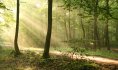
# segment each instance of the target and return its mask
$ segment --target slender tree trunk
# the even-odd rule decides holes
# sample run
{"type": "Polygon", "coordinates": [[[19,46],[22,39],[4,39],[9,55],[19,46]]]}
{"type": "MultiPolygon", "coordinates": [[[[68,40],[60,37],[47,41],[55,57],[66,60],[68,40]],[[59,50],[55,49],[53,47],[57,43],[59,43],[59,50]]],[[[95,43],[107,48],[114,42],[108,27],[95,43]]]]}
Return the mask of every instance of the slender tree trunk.
{"type": "Polygon", "coordinates": [[[105,46],[106,46],[108,50],[110,50],[109,37],[109,31],[108,27],[110,26],[108,26],[109,20],[109,15],[108,17],[109,13],[109,0],[106,0],[106,10],[107,8],[106,13],[107,13],[105,25],[105,46]]]}
{"type": "Polygon", "coordinates": [[[98,22],[98,0],[95,1],[94,14],[94,48],[97,48],[97,46],[100,46],[99,38],[98,29],[98,24],[97,26],[98,22]]]}
{"type": "MultiPolygon", "coordinates": [[[[72,35],[71,33],[72,39],[75,39],[76,37],[76,31],[74,23],[72,29],[71,27],[72,33],[71,31],[72,35]]],[[[75,23],[75,21],[72,22],[75,23]]]]}
{"type": "Polygon", "coordinates": [[[69,18],[68,22],[69,20],[68,26],[69,24],[69,39],[70,41],[72,36],[71,35],[71,24],[70,20],[71,22],[70,17],[70,5],[69,7],[69,18]]]}
{"type": "Polygon", "coordinates": [[[80,16],[80,22],[83,34],[83,39],[85,39],[85,29],[84,28],[82,16],[80,16]]]}
{"type": "MultiPolygon", "coordinates": [[[[116,33],[115,34],[116,42],[118,42],[118,23],[117,23],[116,24],[116,33]]],[[[116,22],[118,22],[118,20],[116,21],[116,22]]]]}
{"type": "Polygon", "coordinates": [[[109,33],[108,24],[109,20],[110,19],[106,18],[105,27],[105,46],[106,46],[108,50],[110,50],[109,39],[109,33]]]}
{"type": "Polygon", "coordinates": [[[64,14],[64,25],[65,29],[66,37],[65,37],[68,42],[68,31],[66,19],[66,11],[64,14]]]}
{"type": "Polygon", "coordinates": [[[85,31],[83,23],[82,14],[81,12],[80,21],[80,22],[83,34],[83,45],[86,49],[86,44],[85,35],[85,31]]]}
{"type": "Polygon", "coordinates": [[[102,42],[101,46],[105,46],[105,29],[102,29],[101,34],[101,42],[102,42]]]}
{"type": "Polygon", "coordinates": [[[96,48],[98,45],[98,39],[99,41],[98,37],[98,33],[97,20],[97,16],[94,16],[94,47],[96,48]]]}
{"type": "MultiPolygon", "coordinates": [[[[80,22],[83,34],[83,42],[84,46],[86,46],[85,43],[85,30],[83,22],[83,17],[82,19],[83,15],[82,10],[82,6],[80,6],[80,22]]],[[[82,4],[82,0],[81,0],[81,4],[82,4]]]]}
{"type": "Polygon", "coordinates": [[[46,39],[45,45],[44,49],[43,58],[50,58],[49,53],[50,45],[51,39],[52,27],[52,4],[53,0],[48,0],[48,27],[46,39]]]}
{"type": "Polygon", "coordinates": [[[16,21],[16,29],[14,42],[15,54],[18,55],[20,54],[20,51],[18,45],[18,39],[19,27],[19,10],[20,4],[19,0],[17,0],[17,8],[16,21]]]}

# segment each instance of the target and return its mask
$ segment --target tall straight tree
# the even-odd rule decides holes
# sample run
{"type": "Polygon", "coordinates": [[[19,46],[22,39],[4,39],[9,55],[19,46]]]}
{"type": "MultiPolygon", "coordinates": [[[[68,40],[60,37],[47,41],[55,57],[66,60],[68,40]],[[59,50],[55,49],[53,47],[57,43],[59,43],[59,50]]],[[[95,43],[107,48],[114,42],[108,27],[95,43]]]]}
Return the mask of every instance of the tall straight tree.
{"type": "Polygon", "coordinates": [[[79,10],[80,16],[79,14],[80,18],[80,22],[83,34],[83,43],[85,47],[85,30],[83,22],[83,13],[82,9],[83,11],[82,6],[83,0],[80,0],[81,6],[80,4],[79,10]]]}
{"type": "Polygon", "coordinates": [[[115,34],[116,42],[118,42],[118,20],[116,20],[116,24],[115,28],[116,30],[115,34]]]}
{"type": "Polygon", "coordinates": [[[106,14],[105,19],[106,17],[105,28],[105,46],[106,46],[108,50],[110,50],[109,37],[109,28],[108,30],[109,24],[108,26],[109,20],[109,0],[106,0],[106,14]]]}
{"type": "Polygon", "coordinates": [[[70,40],[69,39],[69,37],[67,25],[66,15],[66,11],[64,11],[64,24],[66,36],[65,39],[66,37],[66,41],[70,40]]]}
{"type": "Polygon", "coordinates": [[[69,25],[68,27],[69,31],[68,29],[69,35],[69,39],[70,41],[72,37],[71,34],[71,0],[69,0],[68,9],[69,12],[68,13],[69,18],[68,21],[68,25],[69,25]]]}
{"type": "Polygon", "coordinates": [[[45,45],[44,49],[43,58],[49,58],[50,56],[49,55],[50,43],[51,39],[52,27],[52,4],[53,0],[48,0],[48,27],[46,39],[45,45]]]}
{"type": "Polygon", "coordinates": [[[21,1],[17,0],[17,6],[16,19],[16,29],[14,42],[15,54],[18,55],[20,54],[20,51],[18,45],[18,38],[19,26],[19,12],[20,2],[21,1]]]}
{"type": "Polygon", "coordinates": [[[93,23],[94,27],[94,47],[97,48],[95,47],[100,45],[98,30],[98,6],[99,0],[95,0],[93,1],[94,3],[94,12],[93,16],[94,18],[94,25],[93,23]]]}

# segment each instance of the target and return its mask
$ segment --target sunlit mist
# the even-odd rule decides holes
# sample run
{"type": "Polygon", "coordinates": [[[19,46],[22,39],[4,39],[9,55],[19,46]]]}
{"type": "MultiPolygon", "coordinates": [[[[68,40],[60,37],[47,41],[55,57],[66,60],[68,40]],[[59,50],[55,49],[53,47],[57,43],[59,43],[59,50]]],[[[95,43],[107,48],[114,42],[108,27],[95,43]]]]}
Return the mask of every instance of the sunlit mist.
{"type": "MultiPolygon", "coordinates": [[[[48,25],[47,20],[47,0],[33,0],[35,1],[29,0],[21,0],[20,7],[20,24],[19,37],[18,41],[19,45],[19,48],[22,49],[24,47],[44,47],[45,39],[47,31],[47,23],[48,25]]],[[[14,6],[16,2],[14,1],[13,5],[14,3],[13,8],[12,6],[10,12],[14,14],[12,16],[13,21],[9,23],[12,23],[7,25],[10,26],[3,29],[4,31],[5,32],[1,35],[3,35],[2,37],[5,42],[3,43],[8,43],[9,45],[9,46],[13,47],[14,37],[15,33],[16,19],[16,6],[14,6]]],[[[63,45],[65,44],[63,42],[62,44],[61,37],[60,39],[59,35],[57,31],[59,30],[55,26],[54,24],[53,26],[52,37],[52,41],[51,46],[56,47],[63,45]]],[[[1,16],[0,18],[0,22],[4,22],[5,21],[1,16]]],[[[54,10],[56,10],[55,8],[54,10]]],[[[1,12],[3,12],[2,10],[1,12]]]]}

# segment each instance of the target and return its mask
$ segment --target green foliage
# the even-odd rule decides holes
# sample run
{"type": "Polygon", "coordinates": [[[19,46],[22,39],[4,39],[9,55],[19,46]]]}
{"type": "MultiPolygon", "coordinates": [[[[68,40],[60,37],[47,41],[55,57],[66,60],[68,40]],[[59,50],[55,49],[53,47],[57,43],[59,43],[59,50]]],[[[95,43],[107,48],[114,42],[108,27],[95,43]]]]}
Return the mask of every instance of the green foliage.
{"type": "Polygon", "coordinates": [[[63,55],[62,59],[59,58],[55,59],[56,58],[51,59],[53,58],[49,59],[44,60],[46,59],[39,60],[41,61],[38,63],[39,67],[41,66],[42,68],[42,65],[44,69],[56,70],[54,69],[59,70],[91,70],[96,69],[94,70],[99,70],[99,65],[96,64],[92,62],[90,62],[86,60],[75,60],[68,58],[65,59],[63,55]],[[84,66],[86,69],[83,69],[84,66]],[[49,67],[50,67],[50,68],[49,69],[49,67]]]}
{"type": "Polygon", "coordinates": [[[80,67],[80,70],[99,70],[99,66],[98,65],[93,63],[94,64],[85,64],[80,67]]]}
{"type": "Polygon", "coordinates": [[[107,58],[117,59],[118,57],[117,52],[111,51],[109,51],[105,49],[100,49],[102,50],[95,50],[97,51],[91,50],[87,50],[86,49],[85,54],[91,56],[89,55],[94,56],[99,56],[107,58]]]}
{"type": "MultiPolygon", "coordinates": [[[[70,47],[63,48],[65,47],[59,48],[54,49],[62,52],[66,52],[62,54],[66,55],[73,53],[77,55],[81,55],[84,56],[82,55],[91,56],[98,56],[107,58],[116,59],[118,58],[117,52],[118,54],[118,52],[113,51],[109,51],[105,49],[101,49],[99,50],[100,49],[96,50],[89,49],[91,48],[86,49],[82,47],[75,46],[73,47],[70,48],[70,47]],[[66,51],[67,48],[68,51],[66,51]]],[[[72,54],[72,55],[73,55],[74,54],[72,54]]]]}
{"type": "Polygon", "coordinates": [[[5,58],[10,56],[10,51],[11,53],[12,49],[6,49],[2,47],[0,47],[0,60],[4,60],[5,58]],[[1,50],[1,48],[2,48],[2,49],[1,50]]]}
{"type": "MultiPolygon", "coordinates": [[[[68,55],[69,53],[81,55],[86,55],[99,56],[108,58],[112,58],[117,59],[118,57],[117,53],[112,51],[102,50],[95,50],[97,51],[91,50],[92,47],[93,49],[93,41],[94,43],[93,36],[93,15],[95,2],[92,0],[63,0],[64,4],[64,6],[63,4],[64,10],[62,7],[58,7],[58,5],[62,5],[62,1],[61,3],[60,0],[56,1],[56,0],[55,1],[53,8],[53,31],[52,42],[51,46],[56,50],[60,51],[65,54],[68,55]],[[70,21],[71,22],[70,27],[71,25],[71,30],[73,37],[73,38],[65,43],[65,34],[66,34],[64,25],[67,24],[67,34],[68,32],[68,21],[70,21]],[[85,39],[82,38],[83,35],[80,22],[80,18],[82,15],[83,24],[85,29],[86,35],[85,39]],[[90,48],[90,50],[89,49],[85,49],[83,42],[87,43],[86,44],[86,48],[90,48]],[[69,19],[68,14],[68,10],[70,10],[70,20],[67,19],[69,19]],[[82,13],[79,12],[81,11],[82,13]],[[75,34],[74,32],[75,30],[75,34]]],[[[45,0],[41,0],[41,7],[35,7],[35,4],[37,4],[37,1],[33,0],[35,1],[23,0],[28,2],[24,3],[26,4],[21,4],[21,33],[19,38],[20,45],[23,41],[23,47],[40,47],[44,46],[45,34],[46,30],[46,26],[47,20],[46,22],[47,16],[47,3],[43,5],[43,4],[45,0]],[[24,44],[28,44],[27,46],[24,44]],[[30,11],[33,10],[33,12],[30,11]],[[25,43],[24,41],[25,39],[25,43]]],[[[38,55],[33,52],[29,51],[27,51],[23,54],[16,58],[15,59],[14,54],[10,53],[13,50],[10,50],[2,51],[0,46],[0,55],[2,60],[4,60],[5,57],[7,59],[5,63],[7,64],[7,60],[9,62],[8,65],[9,63],[8,67],[13,64],[13,67],[16,67],[17,70],[20,65],[21,67],[26,66],[30,67],[35,66],[41,68],[53,70],[64,70],[62,69],[69,70],[92,70],[96,70],[99,68],[98,67],[95,63],[91,63],[85,60],[79,61],[72,60],[65,56],[64,55],[62,59],[55,58],[51,58],[46,60],[41,58],[41,55],[38,55]]],[[[114,46],[116,43],[116,49],[117,47],[117,42],[115,38],[117,36],[116,33],[117,21],[113,20],[113,18],[117,18],[118,14],[117,15],[118,9],[118,1],[116,0],[112,0],[114,1],[110,1],[110,7],[109,5],[110,11],[111,19],[109,19],[109,29],[111,46],[114,46]]],[[[106,13],[106,8],[105,1],[103,0],[99,0],[99,4],[97,8],[98,8],[97,14],[99,15],[98,18],[98,25],[100,37],[100,41],[103,43],[104,43],[102,39],[104,38],[104,30],[105,16],[109,15],[107,14],[106,13]]],[[[2,31],[4,34],[6,29],[6,33],[8,33],[8,31],[11,35],[11,31],[10,33],[9,31],[15,30],[10,28],[14,28],[14,25],[15,19],[13,19],[15,15],[16,14],[11,11],[5,10],[5,13],[0,17],[4,17],[5,21],[5,22],[4,26],[1,26],[0,27],[0,32],[2,31]]],[[[15,5],[11,5],[11,4],[13,0],[4,0],[5,4],[4,3],[0,3],[0,8],[6,8],[6,7],[11,9],[15,7],[15,5]]],[[[0,34],[0,37],[4,38],[8,38],[9,33],[1,36],[0,34]]],[[[15,70],[16,69],[11,69],[11,70],[15,70]]],[[[2,25],[2,23],[0,23],[0,25],[2,25]]],[[[2,63],[4,63],[4,61],[2,61],[2,63]]],[[[38,6],[40,4],[39,2],[38,6]]],[[[11,38],[10,41],[11,43],[11,38]]]]}
{"type": "Polygon", "coordinates": [[[64,7],[68,10],[70,8],[75,9],[82,8],[86,11],[89,12],[87,13],[93,15],[95,9],[96,8],[94,7],[98,8],[97,14],[100,14],[98,15],[102,14],[104,16],[109,16],[114,19],[117,19],[117,17],[114,17],[114,13],[116,13],[112,11],[118,10],[117,8],[118,8],[117,4],[118,6],[117,1],[110,2],[109,5],[110,3],[109,8],[110,9],[108,14],[107,11],[106,1],[102,0],[98,0],[98,6],[96,7],[95,4],[96,6],[96,2],[97,0],[63,0],[64,4],[64,7]]]}
{"type": "MultiPolygon", "coordinates": [[[[53,55],[54,56],[55,56],[55,57],[47,59],[40,58],[43,57],[39,54],[33,53],[35,52],[27,51],[21,51],[24,53],[18,56],[19,57],[15,57],[14,58],[13,53],[9,53],[13,50],[5,50],[1,52],[0,55],[0,66],[4,66],[0,68],[2,69],[6,69],[4,70],[9,69],[25,69],[26,67],[30,67],[34,69],[34,70],[38,69],[51,70],[81,70],[81,66],[82,67],[86,65],[88,65],[92,68],[94,67],[93,64],[95,63],[85,60],[75,60],[68,58],[65,59],[65,56],[59,56],[61,57],[57,56],[53,55]]],[[[88,66],[87,68],[89,68],[88,66]]]]}
{"type": "Polygon", "coordinates": [[[2,48],[0,45],[0,50],[1,52],[2,48]]]}
{"type": "Polygon", "coordinates": [[[6,9],[6,7],[1,1],[0,3],[0,8],[5,9],[6,9]]]}

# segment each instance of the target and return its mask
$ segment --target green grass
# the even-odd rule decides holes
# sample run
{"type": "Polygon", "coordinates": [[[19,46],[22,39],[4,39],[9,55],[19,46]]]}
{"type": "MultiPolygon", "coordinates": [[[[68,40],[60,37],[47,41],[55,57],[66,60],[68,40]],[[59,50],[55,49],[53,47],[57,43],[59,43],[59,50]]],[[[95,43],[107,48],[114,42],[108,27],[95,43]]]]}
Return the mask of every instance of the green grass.
{"type": "Polygon", "coordinates": [[[6,49],[2,48],[0,51],[0,60],[2,60],[8,56],[10,55],[10,53],[14,50],[10,49],[6,49]]]}
{"type": "Polygon", "coordinates": [[[0,59],[0,69],[3,70],[29,70],[27,69],[34,70],[97,70],[99,69],[99,65],[98,65],[93,62],[85,60],[74,60],[67,57],[68,58],[64,58],[67,56],[62,56],[52,55],[50,55],[54,57],[47,59],[43,59],[41,55],[39,54],[35,54],[35,53],[30,51],[26,51],[17,57],[14,57],[12,52],[11,54],[9,53],[13,50],[7,50],[9,49],[5,50],[0,51],[0,53],[1,51],[0,56],[1,61],[0,59]],[[4,57],[4,59],[2,58],[1,60],[1,55],[3,57],[4,57]]]}
{"type": "Polygon", "coordinates": [[[103,49],[99,50],[95,50],[97,51],[91,50],[86,50],[85,53],[86,55],[95,56],[99,56],[107,58],[116,59],[118,59],[118,53],[113,51],[110,51],[103,49]]]}
{"type": "MultiPolygon", "coordinates": [[[[23,51],[22,54],[17,57],[14,57],[13,53],[10,53],[14,50],[10,49],[5,49],[3,50],[4,49],[0,50],[0,69],[3,70],[23,70],[27,69],[34,70],[103,70],[98,68],[101,68],[105,66],[98,66],[100,65],[95,63],[95,62],[88,60],[82,60],[84,59],[78,60],[74,60],[70,58],[67,56],[63,55],[59,55],[51,54],[51,58],[47,59],[43,59],[42,57],[42,53],[36,54],[34,53],[36,52],[27,51],[23,51]]],[[[111,57],[115,56],[113,54],[115,53],[111,51],[109,52],[105,51],[102,50],[102,52],[99,50],[98,50],[93,54],[94,53],[89,50],[86,50],[82,48],[78,50],[84,51],[82,50],[87,51],[83,53],[89,53],[86,55],[91,54],[96,55],[98,52],[100,56],[101,55],[106,55],[106,57],[109,56],[105,54],[111,53],[109,54],[114,56],[111,57]],[[101,53],[99,53],[100,51],[101,53]],[[102,53],[104,52],[104,54],[102,53]]],[[[62,46],[60,50],[60,48],[55,48],[58,49],[61,51],[67,52],[67,51],[73,51],[72,48],[68,48],[68,50],[66,50],[67,48],[67,47],[63,49],[62,46]]]]}
{"type": "Polygon", "coordinates": [[[97,56],[101,57],[114,59],[118,59],[118,53],[113,51],[109,51],[105,49],[98,50],[100,49],[94,50],[82,48],[77,48],[73,50],[73,48],[67,47],[66,48],[62,47],[60,48],[56,48],[56,50],[63,52],[67,52],[68,54],[68,51],[71,52],[77,51],[75,53],[81,54],[89,56],[97,56]]]}

